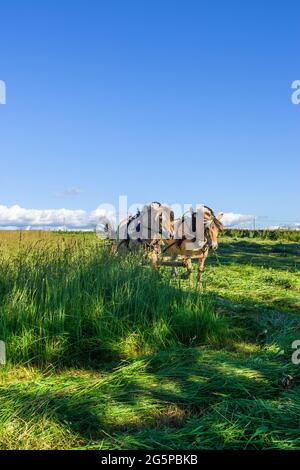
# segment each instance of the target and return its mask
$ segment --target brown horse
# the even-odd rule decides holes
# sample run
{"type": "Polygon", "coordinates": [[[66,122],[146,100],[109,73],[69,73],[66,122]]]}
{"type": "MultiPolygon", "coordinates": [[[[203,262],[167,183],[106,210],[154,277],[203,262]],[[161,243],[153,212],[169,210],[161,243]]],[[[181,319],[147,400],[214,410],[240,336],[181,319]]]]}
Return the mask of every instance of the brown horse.
{"type": "Polygon", "coordinates": [[[113,248],[113,253],[116,254],[122,250],[126,252],[134,251],[142,249],[154,264],[161,253],[161,239],[168,239],[173,236],[174,226],[173,227],[174,215],[169,207],[158,202],[153,202],[144,206],[142,210],[122,221],[118,227],[117,234],[118,241],[113,248]]]}
{"type": "Polygon", "coordinates": [[[187,270],[184,277],[188,278],[192,272],[192,258],[198,258],[198,282],[201,286],[205,267],[205,262],[210,250],[215,251],[218,247],[218,237],[219,233],[223,228],[221,221],[224,213],[220,213],[217,217],[214,213],[213,210],[204,205],[203,216],[203,237],[198,242],[195,237],[195,229],[196,213],[192,212],[190,215],[186,215],[174,221],[174,228],[173,239],[162,239],[165,247],[162,251],[162,255],[167,255],[171,257],[171,261],[166,261],[162,258],[156,257],[153,264],[169,266],[173,266],[173,273],[176,273],[176,266],[184,266],[187,270]],[[179,257],[180,261],[177,261],[179,257]]]}

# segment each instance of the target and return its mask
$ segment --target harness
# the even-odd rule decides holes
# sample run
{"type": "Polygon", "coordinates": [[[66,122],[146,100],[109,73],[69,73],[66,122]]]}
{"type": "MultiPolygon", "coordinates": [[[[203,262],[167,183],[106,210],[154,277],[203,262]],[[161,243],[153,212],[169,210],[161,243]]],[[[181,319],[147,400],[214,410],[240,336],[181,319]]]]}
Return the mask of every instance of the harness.
{"type": "MultiPolygon", "coordinates": [[[[207,206],[203,207],[209,211],[211,215],[209,219],[205,222],[204,223],[204,234],[206,234],[205,240],[203,246],[201,247],[201,251],[204,251],[207,247],[208,243],[208,239],[207,232],[209,225],[216,220],[216,217],[212,209],[207,206]]],[[[183,237],[179,239],[177,239],[171,244],[166,246],[162,253],[166,253],[169,249],[176,245],[180,250],[182,245],[182,244],[187,238],[184,234],[183,237]]],[[[197,215],[197,214],[194,210],[191,217],[192,219],[192,231],[196,233],[197,215]]],[[[181,219],[181,223],[184,224],[185,220],[186,213],[182,215],[181,219]]],[[[191,238],[193,239],[189,239],[189,241],[193,243],[196,241],[196,237],[191,238]]]]}
{"type": "MultiPolygon", "coordinates": [[[[155,238],[151,241],[151,205],[155,204],[159,207],[162,207],[161,203],[156,201],[151,203],[150,207],[148,209],[148,224],[145,228],[148,232],[148,239],[144,239],[139,236],[135,241],[143,245],[149,249],[155,249],[162,240],[155,238]]],[[[199,250],[203,252],[207,247],[209,239],[208,228],[214,222],[219,224],[222,226],[216,218],[213,210],[207,206],[203,206],[210,214],[209,219],[204,222],[204,243],[199,250]]],[[[189,239],[184,235],[179,239],[176,239],[170,244],[165,247],[161,254],[165,253],[174,246],[176,246],[181,249],[183,242],[187,240],[193,244],[197,239],[196,237],[189,239]]],[[[130,250],[129,244],[132,239],[129,234],[129,230],[128,229],[131,223],[141,216],[141,212],[138,210],[136,214],[128,217],[127,224],[127,234],[126,239],[122,240],[120,244],[126,243],[128,249],[130,250]]],[[[191,215],[191,220],[192,232],[195,233],[197,226],[197,212],[193,211],[191,215]]],[[[159,234],[162,235],[162,213],[159,216],[159,234]]],[[[136,227],[136,232],[141,233],[141,222],[139,222],[136,227]]],[[[181,216],[181,223],[184,224],[187,212],[181,216]]],[[[171,219],[174,223],[174,213],[171,211],[171,219]]]]}
{"type": "MultiPolygon", "coordinates": [[[[129,244],[131,239],[129,234],[129,230],[128,229],[130,224],[135,220],[140,217],[141,213],[139,209],[136,214],[132,216],[129,216],[127,222],[127,238],[121,242],[121,245],[124,241],[126,244],[128,249],[130,249],[129,244]]],[[[158,243],[160,243],[160,240],[156,239],[154,239],[149,242],[139,237],[135,241],[145,246],[150,249],[151,248],[155,248],[158,243]]],[[[151,205],[150,207],[148,211],[148,226],[145,227],[148,232],[148,239],[151,239],[151,205]]],[[[161,236],[162,232],[162,215],[160,215],[159,218],[159,233],[161,236]]],[[[136,232],[140,233],[141,229],[141,222],[139,222],[136,227],[136,232]]],[[[156,201],[155,201],[150,204],[152,205],[155,204],[159,206],[157,207],[161,207],[161,203],[156,201]]]]}

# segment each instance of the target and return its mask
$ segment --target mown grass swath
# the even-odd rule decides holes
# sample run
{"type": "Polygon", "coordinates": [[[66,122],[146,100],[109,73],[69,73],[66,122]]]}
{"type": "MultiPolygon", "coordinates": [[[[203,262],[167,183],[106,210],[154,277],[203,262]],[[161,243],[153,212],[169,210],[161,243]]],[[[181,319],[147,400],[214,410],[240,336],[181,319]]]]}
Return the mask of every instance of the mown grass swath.
{"type": "Polygon", "coordinates": [[[300,448],[299,427],[300,405],[299,395],[300,367],[291,362],[292,342],[300,337],[300,288],[299,273],[300,257],[299,244],[286,238],[277,240],[241,237],[225,234],[221,241],[218,257],[209,257],[204,291],[197,290],[195,281],[171,280],[167,267],[158,272],[142,264],[139,256],[111,257],[108,248],[93,234],[15,233],[0,233],[0,339],[6,340],[8,364],[0,368],[0,449],[69,448],[100,449],[223,449],[300,448]],[[293,376],[292,386],[285,390],[281,379],[289,374],[293,376]]]}

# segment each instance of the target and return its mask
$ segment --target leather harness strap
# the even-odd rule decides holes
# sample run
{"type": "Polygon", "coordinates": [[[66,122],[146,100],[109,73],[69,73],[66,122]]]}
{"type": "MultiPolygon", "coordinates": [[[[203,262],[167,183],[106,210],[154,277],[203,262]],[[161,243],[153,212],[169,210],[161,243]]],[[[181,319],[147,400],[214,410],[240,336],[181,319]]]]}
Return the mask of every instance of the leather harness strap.
{"type": "MultiPolygon", "coordinates": [[[[180,239],[176,239],[173,243],[169,245],[163,250],[163,254],[176,244],[179,249],[181,249],[181,248],[182,243],[188,239],[184,236],[180,239]]],[[[204,224],[205,230],[207,229],[207,222],[211,223],[215,219],[215,215],[212,209],[211,209],[207,206],[203,206],[210,211],[211,215],[210,219],[204,224]]],[[[192,214],[192,231],[195,232],[196,230],[196,219],[197,213],[193,211],[192,214]]],[[[205,250],[207,246],[208,241],[206,238],[205,243],[201,249],[201,252],[205,250]]],[[[181,223],[184,223],[185,219],[185,213],[181,218],[181,223]]],[[[195,242],[196,241],[196,237],[192,238],[194,239],[188,240],[191,242],[195,242]]]]}

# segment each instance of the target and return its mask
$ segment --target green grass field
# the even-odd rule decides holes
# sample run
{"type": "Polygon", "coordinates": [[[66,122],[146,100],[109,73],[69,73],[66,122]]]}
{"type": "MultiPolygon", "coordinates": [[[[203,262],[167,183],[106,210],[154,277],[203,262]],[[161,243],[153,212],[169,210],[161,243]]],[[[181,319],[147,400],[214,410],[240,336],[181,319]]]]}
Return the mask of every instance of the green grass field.
{"type": "Polygon", "coordinates": [[[0,449],[300,449],[300,366],[292,363],[292,342],[300,338],[300,252],[299,239],[282,235],[276,241],[262,236],[242,237],[241,233],[225,233],[221,239],[218,255],[209,257],[203,291],[195,288],[195,280],[170,279],[168,267],[157,273],[134,256],[112,258],[107,247],[93,234],[66,234],[39,232],[0,232],[0,339],[7,343],[7,364],[0,366],[0,449]],[[292,386],[285,390],[281,380],[289,374],[293,376],[292,386]]]}

